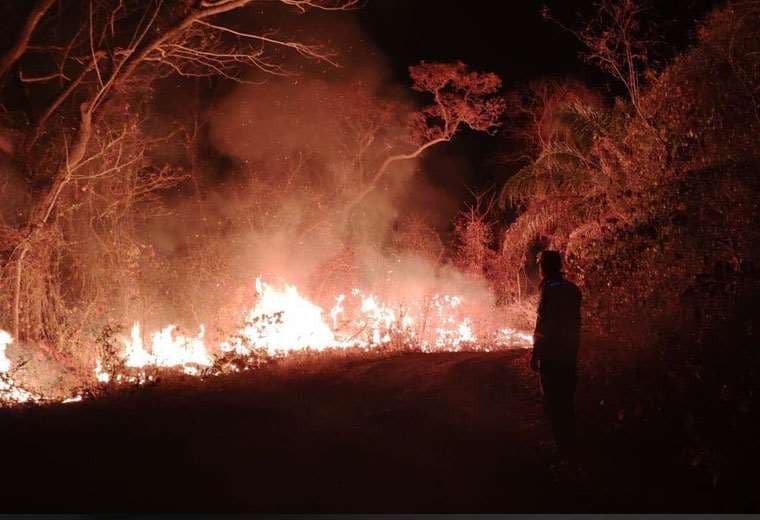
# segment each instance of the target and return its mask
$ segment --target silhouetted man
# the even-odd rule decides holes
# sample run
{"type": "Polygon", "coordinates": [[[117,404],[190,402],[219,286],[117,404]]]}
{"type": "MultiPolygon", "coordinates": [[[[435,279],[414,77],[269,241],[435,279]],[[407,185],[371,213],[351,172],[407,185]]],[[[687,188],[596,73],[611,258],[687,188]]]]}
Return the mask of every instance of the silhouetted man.
{"type": "Polygon", "coordinates": [[[574,447],[575,439],[575,426],[574,397],[576,385],[576,363],[580,337],[580,314],[581,294],[576,285],[565,279],[562,270],[561,256],[557,251],[545,250],[539,255],[538,260],[542,278],[540,286],[540,296],[533,342],[534,344],[530,364],[532,369],[539,372],[545,410],[550,420],[555,441],[560,452],[565,454],[574,447]]]}

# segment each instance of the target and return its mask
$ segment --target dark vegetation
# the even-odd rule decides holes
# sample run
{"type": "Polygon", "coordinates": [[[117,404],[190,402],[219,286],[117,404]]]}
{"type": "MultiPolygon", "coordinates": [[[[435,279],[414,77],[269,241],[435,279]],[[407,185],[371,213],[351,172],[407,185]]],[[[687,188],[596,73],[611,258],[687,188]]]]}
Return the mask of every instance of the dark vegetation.
{"type": "Polygon", "coordinates": [[[625,86],[629,99],[606,103],[587,90],[570,84],[540,84],[525,95],[523,105],[535,157],[504,186],[503,201],[517,203],[525,209],[506,232],[502,252],[514,266],[525,266],[536,247],[550,246],[564,251],[570,274],[583,286],[586,331],[601,342],[588,345],[582,356],[582,369],[608,414],[598,416],[596,422],[638,433],[643,428],[663,428],[664,436],[676,440],[673,455],[715,486],[751,493],[751,469],[758,463],[758,341],[755,311],[760,293],[758,205],[760,200],[758,131],[760,127],[758,48],[760,44],[760,3],[734,1],[710,14],[697,28],[697,41],[660,72],[649,69],[635,2],[621,2],[603,9],[600,20],[615,21],[619,31],[598,31],[594,22],[579,35],[589,47],[588,57],[613,73],[625,86]]]}

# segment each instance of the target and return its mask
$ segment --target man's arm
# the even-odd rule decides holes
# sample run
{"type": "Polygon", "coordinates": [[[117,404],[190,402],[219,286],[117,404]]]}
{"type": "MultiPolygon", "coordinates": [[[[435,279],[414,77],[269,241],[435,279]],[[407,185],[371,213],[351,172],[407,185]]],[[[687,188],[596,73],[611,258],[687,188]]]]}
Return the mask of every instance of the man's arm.
{"type": "Polygon", "coordinates": [[[538,370],[544,344],[545,340],[545,336],[544,332],[545,328],[545,318],[547,302],[544,290],[541,290],[537,312],[536,323],[533,336],[533,346],[530,363],[531,367],[534,371],[538,370]]]}

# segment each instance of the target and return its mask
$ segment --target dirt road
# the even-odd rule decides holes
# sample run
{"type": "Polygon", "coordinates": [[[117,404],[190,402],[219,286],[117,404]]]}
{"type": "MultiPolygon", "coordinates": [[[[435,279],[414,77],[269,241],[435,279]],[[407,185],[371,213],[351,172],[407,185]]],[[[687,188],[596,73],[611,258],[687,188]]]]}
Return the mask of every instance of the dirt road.
{"type": "Polygon", "coordinates": [[[535,377],[527,370],[524,350],[498,353],[406,354],[383,359],[345,359],[319,363],[307,368],[273,368],[206,381],[169,382],[88,402],[2,412],[3,509],[43,511],[146,511],[375,512],[582,511],[629,507],[583,483],[565,480],[550,468],[550,434],[543,416],[535,377]]]}

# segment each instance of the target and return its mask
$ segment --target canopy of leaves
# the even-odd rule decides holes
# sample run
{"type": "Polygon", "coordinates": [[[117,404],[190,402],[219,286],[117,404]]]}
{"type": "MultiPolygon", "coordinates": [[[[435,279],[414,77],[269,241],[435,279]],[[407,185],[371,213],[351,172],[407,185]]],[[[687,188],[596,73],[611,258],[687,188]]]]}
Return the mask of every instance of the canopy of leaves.
{"type": "Polygon", "coordinates": [[[505,100],[497,94],[501,87],[501,80],[497,74],[471,71],[463,62],[447,63],[421,63],[409,68],[413,90],[432,94],[435,102],[422,109],[412,121],[413,135],[417,144],[439,139],[450,140],[462,124],[478,131],[493,132],[498,128],[505,106],[505,100]]]}

